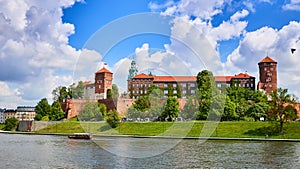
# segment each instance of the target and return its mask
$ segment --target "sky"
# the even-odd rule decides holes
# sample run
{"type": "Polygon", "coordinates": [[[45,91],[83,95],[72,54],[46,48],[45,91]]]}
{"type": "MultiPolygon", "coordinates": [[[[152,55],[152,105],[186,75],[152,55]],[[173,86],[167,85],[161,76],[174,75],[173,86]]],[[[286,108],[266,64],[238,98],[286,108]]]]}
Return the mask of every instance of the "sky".
{"type": "Polygon", "coordinates": [[[209,0],[169,0],[165,1],[151,0],[13,0],[0,0],[0,108],[15,108],[19,106],[35,106],[37,102],[43,98],[52,99],[51,91],[56,87],[62,85],[67,86],[80,80],[87,81],[93,81],[95,71],[105,66],[114,73],[114,81],[119,87],[121,92],[126,91],[126,81],[131,60],[135,59],[140,73],[152,73],[158,75],[195,75],[203,69],[209,69],[216,75],[232,75],[244,72],[256,77],[256,83],[259,79],[257,63],[267,55],[278,61],[278,87],[288,88],[290,93],[300,97],[300,69],[298,62],[300,55],[300,0],[209,0]],[[289,51],[292,47],[298,49],[293,54],[289,51]]]}

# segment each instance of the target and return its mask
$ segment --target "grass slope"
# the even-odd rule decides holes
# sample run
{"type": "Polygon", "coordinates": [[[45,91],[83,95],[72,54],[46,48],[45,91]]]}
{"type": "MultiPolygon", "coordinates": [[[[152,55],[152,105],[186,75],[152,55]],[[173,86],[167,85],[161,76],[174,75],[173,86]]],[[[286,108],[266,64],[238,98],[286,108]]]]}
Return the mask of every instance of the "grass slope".
{"type": "Polygon", "coordinates": [[[279,135],[278,124],[266,122],[247,122],[243,121],[237,122],[208,122],[204,121],[186,122],[153,122],[143,123],[129,122],[121,123],[119,127],[113,129],[105,122],[85,122],[69,121],[64,123],[53,125],[39,131],[37,133],[67,133],[90,132],[97,134],[112,134],[133,135],[156,136],[154,135],[169,136],[173,136],[204,137],[208,136],[215,137],[222,137],[245,138],[265,138],[267,134],[269,138],[289,138],[300,139],[300,123],[294,122],[289,123],[285,123],[284,128],[285,132],[284,135],[279,135]]]}

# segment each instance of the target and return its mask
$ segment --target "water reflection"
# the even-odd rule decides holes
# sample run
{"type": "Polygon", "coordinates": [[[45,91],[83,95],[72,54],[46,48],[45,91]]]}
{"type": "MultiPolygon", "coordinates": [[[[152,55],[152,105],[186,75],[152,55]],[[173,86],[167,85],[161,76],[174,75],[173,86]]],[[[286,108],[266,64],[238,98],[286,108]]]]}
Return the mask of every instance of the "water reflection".
{"type": "Polygon", "coordinates": [[[161,139],[114,138],[106,137],[97,139],[92,141],[86,140],[71,140],[66,137],[44,136],[16,135],[0,134],[0,151],[1,149],[0,157],[1,161],[0,168],[300,168],[300,143],[276,142],[216,141],[208,141],[201,144],[198,140],[183,140],[174,147],[168,150],[163,153],[159,153],[153,156],[148,156],[157,152],[154,148],[164,149],[164,147],[169,147],[169,144],[173,144],[179,140],[161,139]],[[129,152],[136,156],[141,158],[130,158],[126,157],[129,152]],[[114,152],[107,151],[103,147],[114,150],[114,152]]]}

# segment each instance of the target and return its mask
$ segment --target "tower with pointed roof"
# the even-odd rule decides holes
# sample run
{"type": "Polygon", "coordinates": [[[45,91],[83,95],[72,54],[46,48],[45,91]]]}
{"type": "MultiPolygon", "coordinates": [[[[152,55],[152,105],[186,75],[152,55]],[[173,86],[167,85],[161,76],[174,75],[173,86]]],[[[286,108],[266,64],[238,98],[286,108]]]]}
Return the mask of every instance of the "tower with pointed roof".
{"type": "Polygon", "coordinates": [[[268,56],[265,57],[265,58],[261,60],[258,64],[259,68],[259,82],[257,86],[257,89],[269,94],[273,91],[277,89],[277,62],[268,56]]]}
{"type": "Polygon", "coordinates": [[[130,70],[129,68],[128,80],[127,78],[128,81],[132,79],[132,77],[136,76],[138,72],[135,60],[133,59],[131,63],[130,70]]]}
{"type": "Polygon", "coordinates": [[[113,73],[109,71],[109,70],[104,67],[103,68],[96,72],[95,75],[95,91],[96,99],[105,99],[107,98],[107,94],[108,90],[112,90],[112,87],[113,73]]]}

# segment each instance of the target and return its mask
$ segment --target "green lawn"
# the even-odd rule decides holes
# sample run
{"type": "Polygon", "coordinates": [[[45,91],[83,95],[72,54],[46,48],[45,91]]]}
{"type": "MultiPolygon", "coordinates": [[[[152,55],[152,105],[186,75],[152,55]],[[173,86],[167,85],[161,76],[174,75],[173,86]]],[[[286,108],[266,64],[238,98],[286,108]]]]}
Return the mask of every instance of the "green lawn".
{"type": "Polygon", "coordinates": [[[265,138],[267,134],[269,138],[293,138],[300,139],[300,122],[295,122],[287,123],[283,126],[285,131],[284,135],[279,135],[278,128],[275,123],[265,122],[247,122],[243,121],[237,122],[208,122],[204,121],[186,122],[144,122],[146,123],[129,122],[121,123],[120,126],[115,129],[110,128],[110,126],[105,122],[85,122],[70,121],[51,126],[42,130],[38,131],[38,133],[67,133],[90,132],[97,134],[111,134],[134,135],[138,135],[153,136],[157,135],[166,136],[182,136],[197,137],[201,136],[203,137],[207,136],[216,137],[251,138],[265,138]]]}

